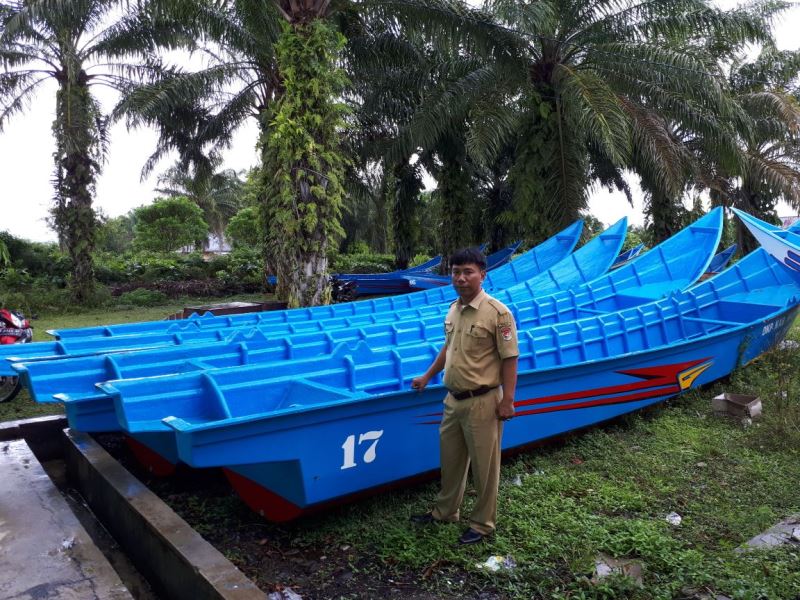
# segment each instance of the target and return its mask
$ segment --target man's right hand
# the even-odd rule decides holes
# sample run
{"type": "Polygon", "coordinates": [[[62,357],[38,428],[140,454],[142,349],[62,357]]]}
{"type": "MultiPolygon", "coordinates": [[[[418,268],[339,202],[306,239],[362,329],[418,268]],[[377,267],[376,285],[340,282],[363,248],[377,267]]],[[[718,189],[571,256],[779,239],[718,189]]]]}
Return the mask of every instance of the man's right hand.
{"type": "Polygon", "coordinates": [[[419,377],[414,378],[411,383],[411,388],[421,392],[426,387],[428,382],[428,377],[427,379],[424,375],[419,377]]]}

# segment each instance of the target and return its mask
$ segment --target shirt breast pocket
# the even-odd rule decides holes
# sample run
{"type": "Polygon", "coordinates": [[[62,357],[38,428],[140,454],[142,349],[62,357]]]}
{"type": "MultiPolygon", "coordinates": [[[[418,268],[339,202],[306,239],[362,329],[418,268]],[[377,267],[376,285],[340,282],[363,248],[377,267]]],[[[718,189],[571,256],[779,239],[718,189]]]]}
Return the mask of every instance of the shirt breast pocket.
{"type": "Polygon", "coordinates": [[[492,347],[494,340],[492,333],[482,322],[476,322],[466,331],[463,338],[464,348],[466,352],[475,351],[481,351],[492,347]]]}

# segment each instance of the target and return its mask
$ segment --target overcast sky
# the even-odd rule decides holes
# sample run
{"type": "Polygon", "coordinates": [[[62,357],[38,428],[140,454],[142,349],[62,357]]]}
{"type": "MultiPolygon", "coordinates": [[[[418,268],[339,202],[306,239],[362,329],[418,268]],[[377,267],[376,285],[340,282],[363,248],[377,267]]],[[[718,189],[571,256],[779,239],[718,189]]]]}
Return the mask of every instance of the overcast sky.
{"type": "MultiPolygon", "coordinates": [[[[16,236],[37,241],[54,241],[56,236],[43,222],[52,201],[52,155],[55,150],[50,127],[54,117],[55,84],[42,88],[29,110],[10,121],[0,137],[0,230],[7,230],[16,236]]],[[[156,175],[171,166],[169,161],[163,161],[147,181],[140,181],[140,169],[155,146],[155,133],[148,130],[127,131],[123,124],[117,124],[110,131],[110,152],[97,186],[95,206],[111,217],[127,213],[130,209],[153,201],[156,175]]],[[[632,210],[621,194],[610,194],[602,190],[593,194],[590,206],[591,212],[607,225],[627,214],[635,224],[642,224],[641,195],[636,189],[637,202],[632,210]]],[[[231,150],[227,152],[225,167],[240,170],[249,168],[256,163],[255,145],[257,136],[256,126],[252,123],[240,129],[231,150]]],[[[800,6],[794,6],[776,25],[776,35],[781,49],[800,48],[800,6]]],[[[718,5],[727,9],[739,4],[731,0],[719,0],[718,5]]],[[[115,97],[101,98],[108,109],[113,103],[115,97]]],[[[781,216],[789,215],[788,208],[782,207],[781,216]]]]}

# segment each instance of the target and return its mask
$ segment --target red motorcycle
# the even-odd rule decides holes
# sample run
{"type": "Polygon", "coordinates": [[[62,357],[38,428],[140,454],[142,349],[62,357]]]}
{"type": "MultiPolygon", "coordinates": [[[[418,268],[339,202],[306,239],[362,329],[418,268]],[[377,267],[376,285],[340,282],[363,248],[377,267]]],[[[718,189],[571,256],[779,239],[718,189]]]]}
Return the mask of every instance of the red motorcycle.
{"type": "MultiPolygon", "coordinates": [[[[32,341],[32,327],[28,319],[25,318],[23,314],[5,309],[0,309],[0,345],[23,343],[28,343],[32,341]]],[[[19,392],[21,388],[21,383],[18,377],[14,376],[0,376],[0,402],[4,402],[12,400],[19,392]]]]}

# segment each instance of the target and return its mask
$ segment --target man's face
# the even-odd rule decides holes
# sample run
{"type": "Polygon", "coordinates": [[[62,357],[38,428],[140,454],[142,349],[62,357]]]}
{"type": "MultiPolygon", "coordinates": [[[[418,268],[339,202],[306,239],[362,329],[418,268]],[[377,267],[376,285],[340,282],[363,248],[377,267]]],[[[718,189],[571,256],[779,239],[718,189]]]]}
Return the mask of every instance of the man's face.
{"type": "Polygon", "coordinates": [[[470,301],[479,293],[487,271],[481,269],[480,266],[474,263],[467,263],[460,265],[453,265],[451,268],[452,283],[458,294],[462,300],[470,301]]]}

